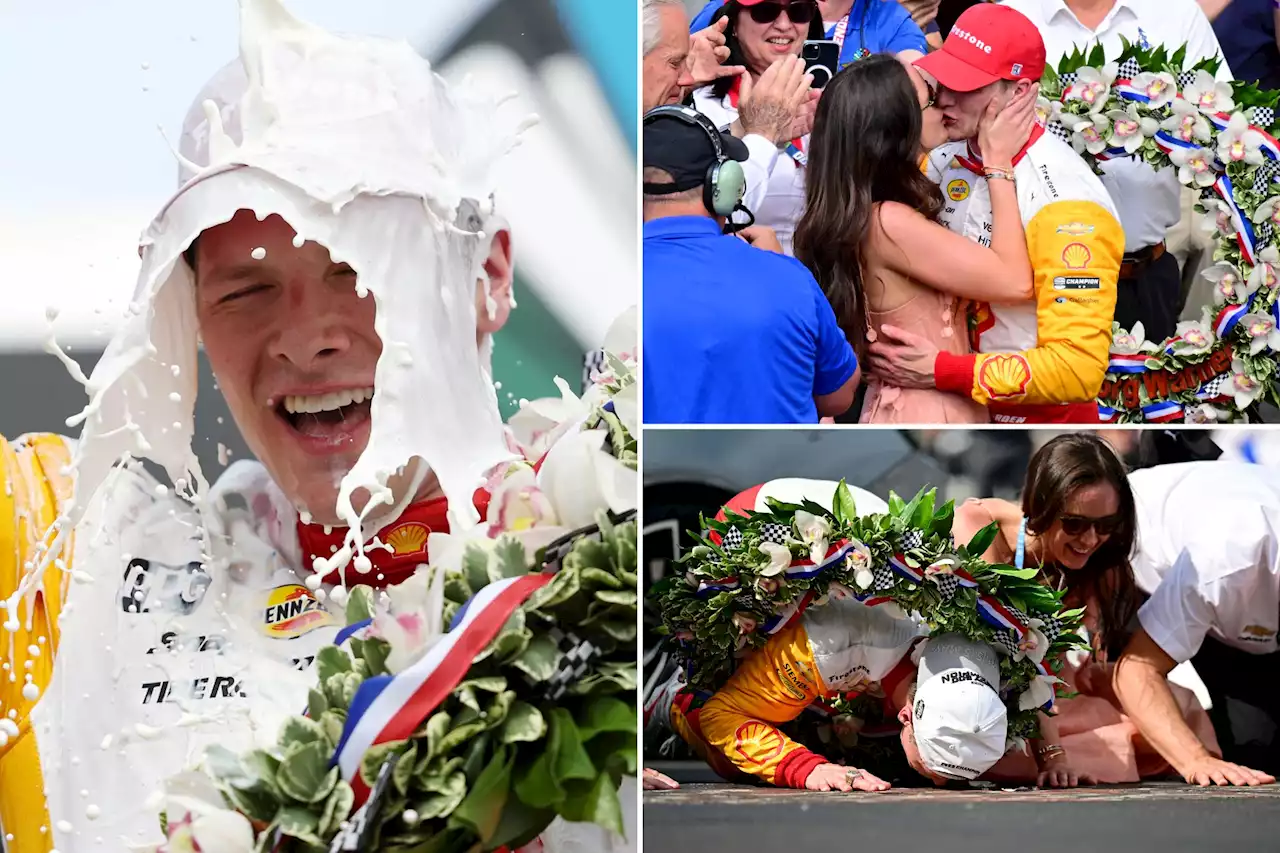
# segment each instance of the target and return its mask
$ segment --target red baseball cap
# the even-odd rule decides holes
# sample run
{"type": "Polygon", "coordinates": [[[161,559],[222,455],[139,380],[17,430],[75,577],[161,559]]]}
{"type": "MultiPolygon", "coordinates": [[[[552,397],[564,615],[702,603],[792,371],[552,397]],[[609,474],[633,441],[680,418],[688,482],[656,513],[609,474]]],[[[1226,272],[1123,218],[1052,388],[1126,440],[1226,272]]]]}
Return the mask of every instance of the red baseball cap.
{"type": "Polygon", "coordinates": [[[1000,80],[1041,80],[1046,64],[1046,51],[1041,34],[1028,18],[1013,8],[994,2],[981,2],[963,11],[946,37],[941,49],[916,60],[915,65],[930,74],[945,88],[958,92],[970,92],[1000,80]]]}

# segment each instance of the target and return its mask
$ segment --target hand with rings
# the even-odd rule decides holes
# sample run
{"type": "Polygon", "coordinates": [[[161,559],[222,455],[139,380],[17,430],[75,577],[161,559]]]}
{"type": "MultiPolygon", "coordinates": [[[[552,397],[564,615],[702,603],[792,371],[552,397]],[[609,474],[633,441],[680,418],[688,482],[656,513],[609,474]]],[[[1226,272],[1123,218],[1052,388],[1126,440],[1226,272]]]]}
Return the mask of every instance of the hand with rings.
{"type": "Polygon", "coordinates": [[[817,765],[804,782],[806,789],[817,791],[829,791],[833,790],[846,791],[860,790],[870,792],[889,790],[890,784],[864,770],[827,763],[817,765]]]}

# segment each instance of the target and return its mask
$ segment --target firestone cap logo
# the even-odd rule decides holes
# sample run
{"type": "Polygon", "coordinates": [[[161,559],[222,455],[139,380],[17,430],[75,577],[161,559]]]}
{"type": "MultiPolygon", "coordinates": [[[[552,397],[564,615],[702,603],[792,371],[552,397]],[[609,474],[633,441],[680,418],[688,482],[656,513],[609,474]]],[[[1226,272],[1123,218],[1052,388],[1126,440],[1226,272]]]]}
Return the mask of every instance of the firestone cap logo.
{"type": "Polygon", "coordinates": [[[948,39],[955,38],[967,42],[988,55],[992,52],[992,46],[968,32],[957,27],[953,27],[948,36],[948,39]]]}

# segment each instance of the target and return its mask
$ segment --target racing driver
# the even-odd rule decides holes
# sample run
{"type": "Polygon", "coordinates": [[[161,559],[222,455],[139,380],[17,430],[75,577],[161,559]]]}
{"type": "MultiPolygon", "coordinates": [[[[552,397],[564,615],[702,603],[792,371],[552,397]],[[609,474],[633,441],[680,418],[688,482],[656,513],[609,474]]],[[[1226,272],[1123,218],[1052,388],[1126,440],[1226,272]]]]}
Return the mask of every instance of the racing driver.
{"type": "Polygon", "coordinates": [[[1124,241],[1116,210],[1102,183],[1074,150],[1037,123],[1012,163],[983,162],[976,135],[980,117],[1039,81],[1045,69],[1045,47],[1038,29],[1022,14],[998,3],[980,3],[961,14],[940,50],[916,60],[916,66],[939,81],[938,101],[952,141],[930,153],[927,170],[944,191],[944,209],[939,217],[950,229],[987,244],[993,227],[987,181],[1010,180],[1016,184],[1034,278],[1034,303],[970,305],[969,325],[973,354],[947,354],[918,336],[890,327],[871,348],[872,366],[895,386],[935,388],[965,395],[988,407],[993,421],[1007,423],[1097,423],[1096,399],[1106,372],[1124,241]]]}

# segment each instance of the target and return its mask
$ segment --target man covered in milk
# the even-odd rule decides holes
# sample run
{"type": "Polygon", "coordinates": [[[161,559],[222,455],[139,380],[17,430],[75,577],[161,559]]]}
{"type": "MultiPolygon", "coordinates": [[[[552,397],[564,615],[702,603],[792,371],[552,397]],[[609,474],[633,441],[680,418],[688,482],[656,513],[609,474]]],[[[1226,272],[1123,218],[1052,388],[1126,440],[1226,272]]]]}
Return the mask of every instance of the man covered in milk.
{"type": "Polygon", "coordinates": [[[468,528],[485,516],[487,484],[513,459],[489,374],[490,341],[513,308],[511,236],[494,209],[492,167],[517,140],[524,123],[502,122],[494,100],[448,87],[406,43],[333,35],[292,19],[276,0],[241,0],[241,58],[214,77],[197,99],[184,126],[180,187],[142,236],[140,277],[127,320],[86,383],[90,398],[79,441],[38,434],[0,445],[0,594],[4,600],[0,689],[0,819],[8,853],[72,853],[152,848],[162,842],[154,793],[214,743],[239,751],[274,742],[282,718],[305,708],[313,656],[340,629],[346,584],[397,585],[424,563],[431,534],[468,528]],[[210,487],[192,451],[198,341],[202,344],[238,426],[259,461],[234,464],[210,487]],[[159,481],[127,456],[150,459],[165,470],[168,482],[159,481]]]}

